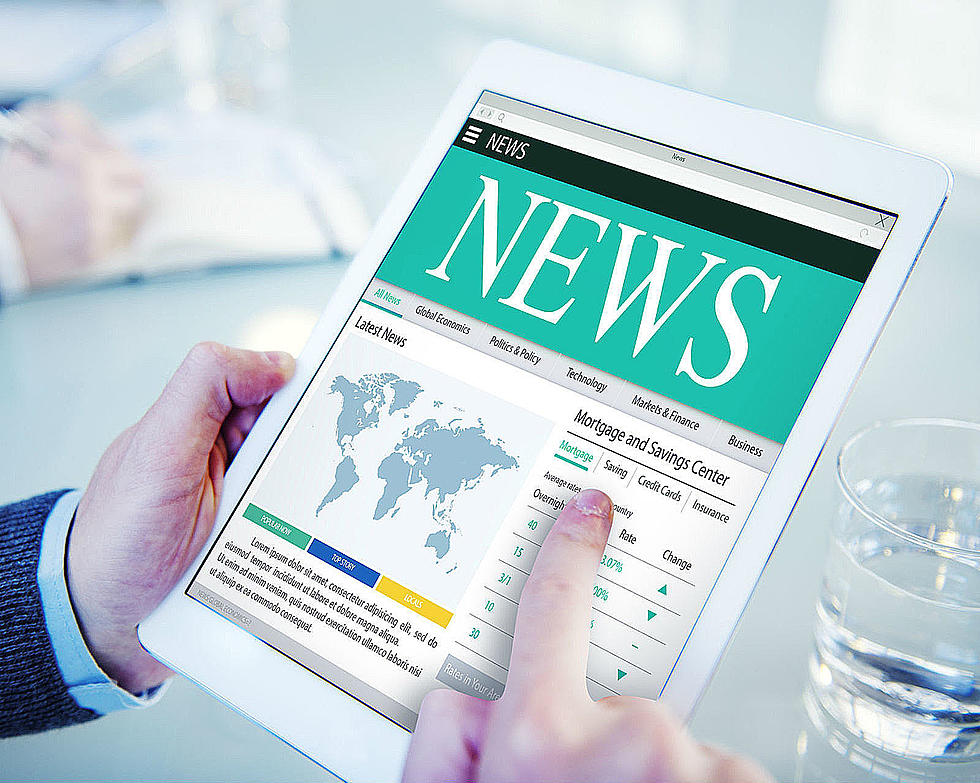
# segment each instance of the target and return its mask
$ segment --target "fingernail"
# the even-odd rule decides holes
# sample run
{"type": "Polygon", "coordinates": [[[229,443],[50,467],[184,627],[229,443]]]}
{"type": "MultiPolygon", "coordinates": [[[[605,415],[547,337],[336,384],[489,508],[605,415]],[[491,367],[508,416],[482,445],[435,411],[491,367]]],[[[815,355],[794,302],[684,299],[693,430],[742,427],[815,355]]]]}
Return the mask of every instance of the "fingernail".
{"type": "Polygon", "coordinates": [[[575,495],[569,504],[579,512],[584,515],[597,517],[610,521],[613,509],[611,500],[604,492],[594,489],[586,489],[575,495]]]}
{"type": "Polygon", "coordinates": [[[265,353],[266,358],[273,364],[282,369],[291,369],[296,361],[292,357],[288,352],[274,351],[270,351],[265,353]]]}

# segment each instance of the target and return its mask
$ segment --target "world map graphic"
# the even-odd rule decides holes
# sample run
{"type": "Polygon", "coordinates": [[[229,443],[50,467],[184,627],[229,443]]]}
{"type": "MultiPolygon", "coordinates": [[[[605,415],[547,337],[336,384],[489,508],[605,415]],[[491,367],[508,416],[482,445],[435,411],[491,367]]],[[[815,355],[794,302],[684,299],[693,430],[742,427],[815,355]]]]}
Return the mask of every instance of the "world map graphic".
{"type": "Polygon", "coordinates": [[[432,549],[438,563],[451,551],[453,538],[462,529],[453,515],[454,504],[459,496],[490,480],[500,472],[519,469],[519,461],[506,450],[503,441],[488,434],[481,419],[470,419],[462,408],[440,401],[414,409],[423,386],[390,372],[364,374],[355,382],[342,375],[336,375],[329,392],[341,396],[341,408],[336,420],[336,441],[342,457],[334,472],[333,482],[316,509],[316,516],[355,487],[363,477],[373,471],[384,484],[373,511],[374,521],[394,519],[405,504],[419,498],[430,506],[432,528],[422,533],[421,546],[432,549]],[[366,432],[389,423],[392,417],[398,417],[405,423],[394,431],[398,434],[378,463],[376,452],[370,462],[358,453],[359,438],[366,432]],[[446,415],[433,417],[433,411],[446,415]]]}

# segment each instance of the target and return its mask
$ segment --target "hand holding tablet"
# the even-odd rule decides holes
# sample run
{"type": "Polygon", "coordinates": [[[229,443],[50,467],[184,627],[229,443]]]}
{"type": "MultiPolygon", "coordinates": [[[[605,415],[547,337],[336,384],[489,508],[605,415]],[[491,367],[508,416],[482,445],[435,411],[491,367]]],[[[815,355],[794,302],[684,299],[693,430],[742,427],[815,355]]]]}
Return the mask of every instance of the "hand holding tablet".
{"type": "Polygon", "coordinates": [[[196,556],[212,529],[227,469],[269,397],[291,377],[295,363],[289,354],[237,350],[213,343],[203,343],[192,349],[154,404],[139,421],[116,438],[104,454],[77,508],[68,545],[65,568],[72,604],[87,645],[100,667],[118,684],[133,693],[141,693],[161,683],[171,672],[144,651],[137,640],[135,627],[161,602],[196,556]]]}
{"type": "MultiPolygon", "coordinates": [[[[642,698],[615,696],[594,703],[586,688],[593,581],[613,523],[613,501],[599,490],[584,490],[571,499],[547,534],[522,594],[517,616],[511,672],[504,697],[494,702],[444,688],[431,692],[423,703],[404,775],[405,781],[478,780],[596,779],[686,781],[768,781],[766,773],[750,761],[697,744],[665,705],[642,698]]],[[[103,670],[130,692],[140,693],[161,683],[171,672],[140,648],[133,630],[171,588],[210,534],[226,468],[240,447],[269,396],[291,376],[294,362],[287,354],[242,351],[207,342],[192,350],[149,411],[110,445],[79,504],[66,560],[73,604],[89,648],[103,670]]]]}
{"type": "Polygon", "coordinates": [[[625,696],[613,696],[594,702],[585,687],[594,576],[612,527],[612,501],[598,490],[584,490],[566,506],[546,538],[520,599],[508,687],[499,701],[488,701],[451,690],[434,690],[424,700],[404,771],[405,783],[442,780],[463,781],[598,780],[721,783],[761,783],[772,779],[752,761],[695,742],[666,706],[652,700],[625,696]]]}

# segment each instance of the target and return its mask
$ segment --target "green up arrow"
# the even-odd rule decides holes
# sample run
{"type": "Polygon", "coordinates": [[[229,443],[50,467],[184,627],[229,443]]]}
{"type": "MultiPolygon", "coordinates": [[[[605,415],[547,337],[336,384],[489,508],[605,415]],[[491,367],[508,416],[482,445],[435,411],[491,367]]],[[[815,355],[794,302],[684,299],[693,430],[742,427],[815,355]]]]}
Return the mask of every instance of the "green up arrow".
{"type": "Polygon", "coordinates": [[[657,592],[666,596],[667,594],[667,586],[665,583],[657,592]]]}
{"type": "Polygon", "coordinates": [[[626,672],[618,668],[617,673],[617,681],[621,680],[622,678],[626,676],[626,672]]]}
{"type": "Polygon", "coordinates": [[[648,613],[648,621],[653,619],[656,615],[657,613],[651,610],[648,610],[647,615],[648,613]]]}

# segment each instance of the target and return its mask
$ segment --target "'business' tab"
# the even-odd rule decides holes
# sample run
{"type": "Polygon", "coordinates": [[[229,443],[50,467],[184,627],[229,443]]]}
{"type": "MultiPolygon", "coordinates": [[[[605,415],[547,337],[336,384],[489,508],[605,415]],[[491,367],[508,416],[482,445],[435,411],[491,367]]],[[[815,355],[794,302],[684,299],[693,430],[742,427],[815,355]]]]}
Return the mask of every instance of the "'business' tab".
{"type": "Polygon", "coordinates": [[[781,448],[780,444],[756,434],[723,422],[718,429],[710,447],[747,465],[768,472],[771,468],[781,448]]]}

